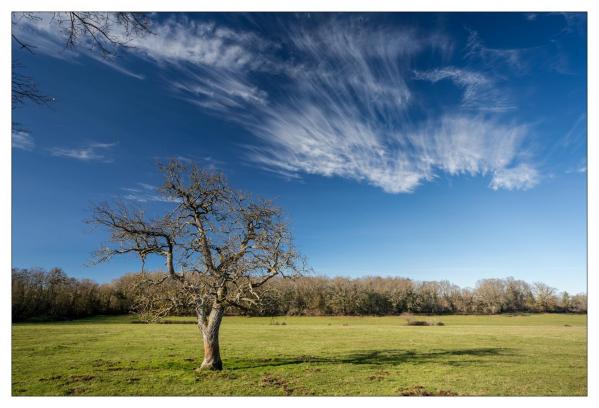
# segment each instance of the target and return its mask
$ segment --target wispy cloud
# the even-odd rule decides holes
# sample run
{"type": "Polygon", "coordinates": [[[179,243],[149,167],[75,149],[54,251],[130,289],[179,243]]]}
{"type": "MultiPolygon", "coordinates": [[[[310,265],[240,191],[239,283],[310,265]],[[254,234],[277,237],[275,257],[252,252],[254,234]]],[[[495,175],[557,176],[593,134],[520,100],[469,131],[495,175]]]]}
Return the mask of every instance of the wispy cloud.
{"type": "Polygon", "coordinates": [[[118,63],[117,59],[113,56],[103,56],[93,53],[86,53],[89,57],[105,65],[110,68],[127,76],[140,80],[144,80],[145,76],[128,69],[121,64],[118,63]]]}
{"type": "MultiPolygon", "coordinates": [[[[352,29],[339,25],[327,24],[323,32],[293,33],[292,38],[304,61],[315,62],[290,78],[290,97],[258,113],[259,121],[245,123],[264,143],[259,149],[249,149],[250,158],[268,169],[275,169],[287,175],[306,173],[363,180],[390,193],[410,192],[425,181],[432,181],[441,171],[450,174],[492,175],[494,188],[529,188],[537,182],[537,177],[515,177],[513,171],[509,182],[503,182],[512,167],[524,160],[519,151],[528,130],[525,125],[497,120],[486,115],[449,112],[441,114],[439,118],[413,122],[409,114],[414,105],[406,77],[413,74],[409,64],[418,53],[440,47],[435,41],[440,37],[423,38],[413,31],[390,31],[373,28],[352,29]]],[[[505,111],[509,106],[492,85],[493,81],[481,74],[450,67],[420,75],[434,82],[448,77],[465,89],[462,105],[470,108],[487,106],[489,111],[505,111]]],[[[534,165],[526,163],[531,173],[534,165]]]]}
{"type": "Polygon", "coordinates": [[[166,203],[179,202],[175,199],[165,197],[158,192],[158,187],[150,184],[144,183],[138,183],[136,187],[128,187],[120,189],[126,193],[123,196],[123,198],[130,201],[141,202],[168,202],[166,203]]]}
{"type": "MultiPolygon", "coordinates": [[[[295,85],[301,83],[307,92],[316,87],[328,87],[332,98],[360,98],[369,104],[365,108],[389,115],[394,114],[397,106],[406,106],[411,95],[407,87],[398,62],[428,47],[443,55],[451,52],[452,44],[445,36],[382,27],[372,32],[351,19],[350,26],[338,31],[346,22],[334,21],[315,30],[304,30],[300,24],[293,27],[282,27],[288,34],[281,40],[297,57],[292,60],[277,57],[277,52],[281,46],[265,40],[252,33],[216,27],[212,24],[182,23],[172,18],[157,30],[165,34],[161,42],[148,44],[142,38],[134,49],[149,58],[175,69],[181,74],[169,81],[171,87],[179,97],[204,109],[228,116],[246,126],[261,119],[256,117],[256,113],[263,114],[281,101],[273,101],[263,85],[264,76],[276,75],[295,85]],[[215,52],[221,56],[217,60],[214,56],[215,52]]],[[[301,88],[276,90],[275,99],[281,93],[294,92],[288,96],[292,99],[301,88]]]]}
{"type": "Polygon", "coordinates": [[[185,100],[202,108],[219,113],[225,113],[236,110],[241,112],[248,105],[266,105],[267,93],[251,83],[246,74],[235,71],[199,67],[194,70],[184,69],[185,75],[177,79],[170,81],[171,87],[179,98],[185,100]]]}
{"type": "Polygon", "coordinates": [[[282,69],[272,57],[278,46],[253,33],[221,27],[209,22],[200,23],[180,17],[169,19],[154,28],[159,41],[152,37],[138,38],[134,43],[134,52],[143,57],[154,61],[177,72],[175,78],[170,75],[167,81],[176,96],[201,108],[219,114],[228,114],[233,111],[238,116],[245,116],[248,106],[266,106],[268,99],[268,92],[255,83],[255,74],[276,71],[282,69]]]}
{"type": "Polygon", "coordinates": [[[50,148],[49,152],[52,156],[73,159],[83,161],[89,161],[112,162],[112,158],[108,157],[107,154],[110,149],[116,145],[116,143],[92,143],[87,146],[76,148],[54,147],[50,148]]]}
{"type": "Polygon", "coordinates": [[[29,151],[33,150],[35,146],[35,142],[33,137],[27,132],[22,130],[12,130],[12,148],[29,151]]]}
{"type": "Polygon", "coordinates": [[[583,158],[573,167],[568,168],[565,172],[566,174],[570,174],[575,173],[583,174],[587,172],[587,162],[586,158],[583,158]]]}
{"type": "Polygon", "coordinates": [[[587,132],[586,121],[586,113],[581,113],[574,122],[570,129],[567,131],[562,140],[563,145],[566,146],[578,145],[586,141],[587,132]]]}
{"type": "Polygon", "coordinates": [[[230,69],[257,69],[263,62],[261,58],[256,58],[255,53],[267,46],[267,42],[260,37],[248,32],[238,32],[206,22],[199,22],[183,17],[173,17],[162,23],[155,24],[152,29],[155,35],[150,35],[132,39],[131,44],[135,53],[141,54],[160,63],[171,64],[188,63],[194,65],[200,65],[230,69]]]}
{"type": "Polygon", "coordinates": [[[587,171],[587,167],[586,163],[582,164],[576,169],[577,174],[578,173],[586,173],[587,171]]]}
{"type": "MultiPolygon", "coordinates": [[[[453,175],[467,174],[474,175],[500,174],[520,159],[519,148],[526,133],[526,128],[522,126],[506,126],[482,117],[450,115],[420,127],[388,130],[382,125],[360,123],[344,117],[332,117],[316,110],[308,110],[273,118],[262,128],[268,147],[253,152],[253,159],[265,166],[283,171],[288,174],[306,173],[327,176],[338,176],[365,181],[391,193],[411,192],[423,182],[433,180],[440,171],[453,175]]],[[[530,188],[538,179],[512,178],[510,184],[497,182],[491,186],[514,189],[520,179],[523,188],[530,188]]]]}
{"type": "Polygon", "coordinates": [[[499,75],[509,76],[511,74],[522,76],[530,74],[535,70],[555,71],[561,74],[568,74],[570,70],[566,50],[563,49],[563,45],[558,35],[549,42],[533,46],[521,48],[496,48],[487,46],[476,31],[469,30],[469,33],[465,56],[466,61],[480,63],[487,68],[489,72],[499,75]]]}
{"type": "Polygon", "coordinates": [[[15,13],[15,17],[12,27],[12,34],[19,38],[19,40],[31,46],[35,53],[43,54],[58,59],[74,61],[78,57],[78,52],[66,47],[66,38],[64,32],[58,27],[54,18],[54,13],[28,13],[28,17],[21,13],[15,13]]]}
{"type": "Polygon", "coordinates": [[[566,45],[563,38],[573,35],[582,35],[586,26],[586,17],[584,13],[558,13],[564,17],[566,23],[564,29],[553,35],[549,41],[532,46],[520,48],[496,48],[487,45],[476,31],[468,30],[469,34],[465,52],[466,61],[480,63],[490,72],[503,75],[511,73],[523,76],[539,70],[551,71],[566,75],[573,75],[574,71],[570,61],[571,54],[581,51],[570,49],[572,44],[566,45]]]}
{"type": "Polygon", "coordinates": [[[153,159],[160,163],[167,161],[173,160],[177,160],[186,164],[199,163],[202,167],[211,169],[216,170],[225,168],[226,162],[218,159],[214,157],[207,155],[193,154],[187,155],[157,156],[153,159]]]}
{"type": "Polygon", "coordinates": [[[500,169],[494,172],[490,185],[491,188],[495,190],[501,189],[514,190],[526,190],[536,185],[539,180],[539,175],[536,169],[526,164],[521,164],[514,167],[500,169]]]}
{"type": "MultiPolygon", "coordinates": [[[[534,163],[523,153],[529,127],[503,116],[514,107],[491,68],[484,72],[465,67],[445,66],[423,71],[415,69],[415,61],[422,56],[437,55],[443,62],[455,51],[453,41],[441,32],[373,23],[367,18],[323,16],[309,23],[301,17],[290,18],[280,28],[278,42],[274,43],[255,33],[180,17],[157,21],[153,29],[156,35],[133,39],[128,52],[164,68],[164,78],[176,96],[196,105],[203,110],[235,122],[256,136],[257,143],[248,142],[245,147],[250,162],[288,178],[297,178],[304,174],[342,177],[366,182],[391,193],[409,192],[443,173],[454,175],[465,174],[487,176],[493,189],[527,189],[538,183],[541,177],[534,163]],[[464,92],[457,106],[445,107],[440,111],[427,111],[412,84],[414,80],[436,82],[450,80],[464,92]]],[[[526,50],[496,49],[486,46],[476,32],[471,30],[466,51],[467,61],[483,61],[483,65],[525,71],[529,62],[526,50]]],[[[102,148],[54,149],[54,155],[89,160],[103,156],[102,148]]],[[[151,200],[142,189],[128,199],[151,200]]]]}
{"type": "MultiPolygon", "coordinates": [[[[423,182],[433,180],[439,173],[485,175],[492,177],[495,188],[528,188],[536,183],[538,178],[511,177],[510,182],[502,182],[509,170],[523,161],[519,151],[527,132],[527,126],[511,123],[501,123],[487,115],[443,112],[438,118],[413,123],[411,111],[417,103],[408,83],[413,76],[412,60],[424,52],[435,52],[443,56],[451,53],[454,44],[440,33],[423,33],[413,29],[370,25],[362,20],[345,19],[342,23],[333,17],[324,24],[308,29],[301,25],[289,27],[284,40],[288,51],[297,56],[298,64],[274,59],[269,64],[260,62],[260,69],[266,67],[285,77],[285,88],[276,95],[268,95],[246,71],[219,70],[203,65],[199,74],[187,73],[185,85],[180,79],[172,85],[182,89],[190,101],[204,108],[225,114],[255,134],[263,142],[258,146],[246,146],[249,160],[270,171],[274,171],[288,178],[298,178],[302,173],[343,177],[366,182],[391,193],[411,192],[423,182]]],[[[447,67],[434,71],[418,73],[419,78],[434,82],[444,79],[451,80],[463,89],[462,109],[475,111],[500,112],[509,110],[508,97],[498,91],[492,78],[471,70],[447,67]]],[[[529,169],[535,168],[531,163],[526,163],[529,169]]]]}
{"type": "Polygon", "coordinates": [[[523,48],[519,49],[511,48],[493,48],[486,45],[482,40],[477,31],[469,30],[469,34],[466,49],[466,58],[472,60],[478,60],[495,69],[507,68],[519,73],[523,73],[529,68],[530,59],[533,54],[534,48],[523,48]]]}
{"type": "Polygon", "coordinates": [[[463,94],[461,106],[465,109],[492,111],[504,111],[516,108],[509,101],[505,89],[499,89],[494,79],[480,72],[450,66],[427,71],[414,71],[414,77],[418,80],[425,80],[434,83],[443,80],[450,80],[463,89],[463,94]]]}
{"type": "Polygon", "coordinates": [[[587,21],[587,17],[585,12],[561,12],[557,14],[559,14],[564,18],[565,26],[563,29],[564,32],[569,33],[579,33],[584,32],[586,25],[587,21]]]}
{"type": "MultiPolygon", "coordinates": [[[[123,74],[140,80],[146,78],[142,75],[134,72],[123,65],[120,61],[109,55],[103,56],[95,50],[90,39],[84,36],[78,39],[82,42],[82,46],[71,48],[67,47],[67,38],[66,31],[59,21],[65,17],[60,15],[65,13],[59,12],[37,12],[35,13],[27,13],[30,17],[16,17],[16,24],[12,24],[12,31],[14,35],[18,37],[20,41],[30,45],[35,53],[39,53],[50,57],[72,62],[77,64],[79,56],[85,56],[101,63],[123,74]]],[[[118,26],[112,27],[115,37],[126,37],[125,33],[118,33],[122,28],[118,26]]]]}

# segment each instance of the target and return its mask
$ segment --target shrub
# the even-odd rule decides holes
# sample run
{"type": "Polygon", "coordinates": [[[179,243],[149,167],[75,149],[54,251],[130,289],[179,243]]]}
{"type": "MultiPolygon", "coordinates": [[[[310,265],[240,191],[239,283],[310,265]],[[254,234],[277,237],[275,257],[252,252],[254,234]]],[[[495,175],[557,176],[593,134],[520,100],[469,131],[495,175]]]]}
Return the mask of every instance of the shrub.
{"type": "Polygon", "coordinates": [[[420,320],[408,320],[407,323],[410,326],[429,326],[433,325],[429,322],[420,320]]]}

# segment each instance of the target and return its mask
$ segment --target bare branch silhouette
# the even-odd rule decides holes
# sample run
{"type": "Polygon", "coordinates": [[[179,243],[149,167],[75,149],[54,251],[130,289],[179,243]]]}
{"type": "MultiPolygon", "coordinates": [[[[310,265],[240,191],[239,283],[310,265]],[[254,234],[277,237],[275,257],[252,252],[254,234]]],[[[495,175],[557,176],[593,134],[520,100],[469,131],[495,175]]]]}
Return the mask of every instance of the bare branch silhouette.
{"type": "Polygon", "coordinates": [[[111,206],[103,204],[95,208],[91,222],[106,228],[111,232],[111,244],[96,253],[98,262],[106,261],[117,255],[135,253],[144,263],[146,256],[157,255],[164,259],[166,270],[164,277],[141,282],[139,287],[146,285],[165,285],[163,291],[139,292],[137,306],[138,312],[152,320],[165,316],[172,310],[183,308],[195,309],[204,344],[204,360],[201,368],[222,370],[218,336],[220,325],[227,307],[250,309],[261,298],[257,289],[276,276],[299,276],[307,269],[304,261],[294,248],[287,224],[283,221],[280,210],[269,201],[256,199],[230,188],[222,174],[177,161],[172,161],[160,167],[165,180],[159,191],[165,202],[171,202],[173,208],[160,217],[151,219],[140,209],[132,209],[122,205],[111,206]]]}

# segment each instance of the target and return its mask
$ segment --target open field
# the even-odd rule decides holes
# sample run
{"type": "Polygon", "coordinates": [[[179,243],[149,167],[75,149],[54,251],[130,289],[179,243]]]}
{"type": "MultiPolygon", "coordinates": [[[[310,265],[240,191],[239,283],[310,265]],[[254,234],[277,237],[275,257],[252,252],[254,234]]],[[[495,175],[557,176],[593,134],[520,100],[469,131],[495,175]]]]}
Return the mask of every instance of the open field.
{"type": "Polygon", "coordinates": [[[12,395],[423,395],[587,395],[587,370],[586,315],[554,315],[452,316],[419,317],[418,320],[443,321],[444,326],[408,326],[403,317],[289,317],[265,318],[226,317],[221,328],[221,350],[225,369],[221,372],[195,372],[202,359],[201,340],[197,327],[192,324],[133,324],[131,316],[105,317],[58,323],[14,324],[12,330],[12,395]]]}

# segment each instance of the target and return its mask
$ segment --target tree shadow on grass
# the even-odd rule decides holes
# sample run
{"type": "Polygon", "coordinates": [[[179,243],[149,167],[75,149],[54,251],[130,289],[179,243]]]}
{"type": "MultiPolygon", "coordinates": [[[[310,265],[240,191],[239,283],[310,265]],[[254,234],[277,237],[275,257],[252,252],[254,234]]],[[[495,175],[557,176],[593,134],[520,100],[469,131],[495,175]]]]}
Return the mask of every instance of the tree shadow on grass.
{"type": "Polygon", "coordinates": [[[470,348],[468,349],[444,350],[425,352],[420,352],[408,350],[389,349],[379,350],[366,350],[338,356],[322,356],[304,355],[289,357],[278,357],[237,361],[235,369],[242,369],[293,365],[309,363],[322,364],[345,364],[368,365],[398,365],[407,363],[412,364],[423,364],[432,362],[456,366],[464,366],[476,364],[493,363],[484,357],[505,356],[514,355],[509,348],[470,348]]]}

